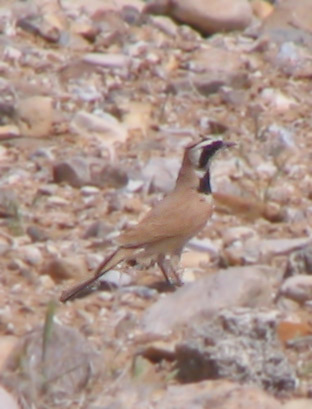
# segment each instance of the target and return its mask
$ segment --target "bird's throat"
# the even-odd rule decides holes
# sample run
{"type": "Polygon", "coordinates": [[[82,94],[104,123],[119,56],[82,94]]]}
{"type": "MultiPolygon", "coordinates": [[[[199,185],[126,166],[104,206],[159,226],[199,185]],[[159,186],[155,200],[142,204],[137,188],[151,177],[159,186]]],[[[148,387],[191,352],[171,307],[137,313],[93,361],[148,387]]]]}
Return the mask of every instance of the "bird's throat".
{"type": "Polygon", "coordinates": [[[207,194],[211,194],[212,190],[211,192],[210,175],[210,173],[209,168],[205,173],[200,179],[198,190],[201,193],[207,194]]]}

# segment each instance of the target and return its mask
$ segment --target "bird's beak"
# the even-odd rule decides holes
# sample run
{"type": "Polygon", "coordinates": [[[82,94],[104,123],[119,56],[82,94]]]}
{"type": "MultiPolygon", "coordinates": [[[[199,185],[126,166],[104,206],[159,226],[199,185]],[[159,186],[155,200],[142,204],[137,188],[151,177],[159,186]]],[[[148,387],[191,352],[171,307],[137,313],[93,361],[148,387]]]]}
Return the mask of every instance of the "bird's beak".
{"type": "Polygon", "coordinates": [[[224,148],[231,148],[237,146],[237,143],[233,142],[225,142],[224,143],[223,142],[224,148]]]}

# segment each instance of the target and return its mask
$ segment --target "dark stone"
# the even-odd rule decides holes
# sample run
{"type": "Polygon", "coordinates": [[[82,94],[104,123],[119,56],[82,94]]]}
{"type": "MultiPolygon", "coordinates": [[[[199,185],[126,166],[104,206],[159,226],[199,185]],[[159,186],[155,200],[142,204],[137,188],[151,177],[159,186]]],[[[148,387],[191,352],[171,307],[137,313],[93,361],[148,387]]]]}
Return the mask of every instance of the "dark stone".
{"type": "Polygon", "coordinates": [[[280,392],[294,389],[297,381],[295,372],[287,360],[276,334],[276,320],[272,312],[261,312],[248,309],[222,310],[217,317],[209,321],[202,319],[192,324],[191,329],[187,330],[184,336],[185,340],[176,346],[177,367],[179,371],[178,377],[181,382],[196,382],[206,379],[217,379],[224,378],[239,382],[255,384],[272,392],[280,392]]]}
{"type": "Polygon", "coordinates": [[[28,226],[26,230],[27,235],[31,238],[32,242],[45,241],[48,239],[48,236],[45,231],[38,227],[33,225],[29,226],[28,226]]]}

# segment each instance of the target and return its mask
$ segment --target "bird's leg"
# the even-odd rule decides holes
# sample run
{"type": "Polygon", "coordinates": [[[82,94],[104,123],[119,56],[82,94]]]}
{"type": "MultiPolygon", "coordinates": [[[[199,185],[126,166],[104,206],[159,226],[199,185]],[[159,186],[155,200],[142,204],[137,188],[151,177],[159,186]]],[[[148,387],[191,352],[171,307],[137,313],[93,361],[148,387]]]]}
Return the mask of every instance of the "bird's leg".
{"type": "MultiPolygon", "coordinates": [[[[176,269],[172,266],[170,258],[166,258],[166,256],[162,254],[160,254],[157,259],[157,263],[164,276],[166,280],[169,284],[173,284],[170,278],[170,273],[174,276],[176,285],[181,285],[183,284],[179,276],[176,271],[176,269]]],[[[172,256],[171,256],[174,260],[176,265],[178,264],[180,256],[178,253],[172,256]]]]}
{"type": "Polygon", "coordinates": [[[172,273],[175,278],[176,282],[176,284],[180,286],[183,285],[183,282],[180,277],[178,273],[179,262],[180,262],[181,251],[178,251],[171,256],[171,260],[170,265],[172,273]]]}
{"type": "Polygon", "coordinates": [[[168,274],[168,261],[163,254],[159,254],[157,258],[157,263],[166,280],[168,284],[172,284],[168,274]]]}

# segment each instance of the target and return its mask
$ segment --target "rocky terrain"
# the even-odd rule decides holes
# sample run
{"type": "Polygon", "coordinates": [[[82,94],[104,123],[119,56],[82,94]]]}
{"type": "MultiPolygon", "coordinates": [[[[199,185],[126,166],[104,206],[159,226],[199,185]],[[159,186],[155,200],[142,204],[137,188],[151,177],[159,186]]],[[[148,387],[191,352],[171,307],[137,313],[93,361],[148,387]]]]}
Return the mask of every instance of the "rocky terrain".
{"type": "Polygon", "coordinates": [[[139,0],[39,0],[17,1],[2,0],[0,4],[0,290],[0,408],[12,409],[39,408],[123,409],[127,408],[304,409],[312,408],[312,327],[310,316],[312,305],[312,173],[311,79],[312,75],[312,1],[215,0],[162,0],[146,2],[139,0]],[[57,300],[64,289],[87,277],[114,247],[114,237],[138,220],[174,185],[185,146],[199,135],[221,135],[227,140],[236,142],[236,147],[219,156],[211,170],[216,211],[204,231],[190,241],[181,258],[184,286],[177,288],[167,285],[155,264],[121,264],[82,295],[64,305],[57,300]]]}

